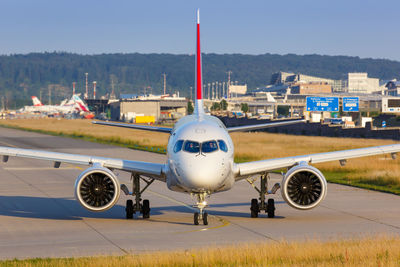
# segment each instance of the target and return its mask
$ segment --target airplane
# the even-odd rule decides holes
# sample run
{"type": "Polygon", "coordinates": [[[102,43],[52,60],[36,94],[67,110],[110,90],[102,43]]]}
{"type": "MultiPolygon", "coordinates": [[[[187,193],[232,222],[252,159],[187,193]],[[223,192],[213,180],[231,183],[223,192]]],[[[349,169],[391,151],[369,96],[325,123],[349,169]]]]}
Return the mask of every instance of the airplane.
{"type": "Polygon", "coordinates": [[[75,94],[68,101],[67,99],[62,101],[60,105],[43,105],[39,99],[35,96],[30,97],[32,98],[33,106],[26,106],[20,111],[27,112],[35,112],[58,113],[64,113],[64,114],[76,112],[89,112],[87,105],[83,102],[79,96],[75,94]]]}
{"type": "Polygon", "coordinates": [[[181,118],[172,128],[108,122],[94,122],[97,124],[160,132],[170,134],[167,149],[167,158],[165,163],[154,163],[109,157],[102,157],[6,147],[0,147],[0,154],[6,163],[10,157],[19,157],[53,161],[56,169],[63,163],[89,165],[76,179],[74,191],[77,201],[87,210],[95,212],[105,211],[113,207],[119,199],[121,191],[135,198],[126,200],[126,219],[132,219],[136,212],[141,213],[143,218],[150,218],[150,202],[146,199],[142,201],[142,193],[156,180],[166,183],[168,189],[189,194],[197,198],[193,219],[194,225],[208,224],[208,213],[204,210],[208,207],[207,198],[213,194],[231,189],[239,181],[245,179],[256,188],[253,177],[260,177],[259,199],[253,198],[250,204],[250,216],[256,218],[262,210],[272,219],[275,215],[275,206],[273,197],[266,200],[266,196],[276,193],[281,188],[282,197],[291,207],[301,210],[307,210],[317,207],[327,194],[327,182],[321,171],[311,164],[332,161],[338,161],[343,166],[348,159],[389,153],[394,159],[400,150],[400,144],[387,145],[306,155],[238,163],[234,163],[234,145],[229,133],[237,131],[248,131],[265,128],[304,122],[302,120],[233,127],[226,127],[218,118],[206,114],[203,107],[202,70],[200,43],[200,23],[199,10],[197,10],[196,28],[197,26],[195,65],[195,80],[196,96],[194,113],[181,118]],[[268,175],[273,171],[287,169],[280,184],[275,184],[269,191],[268,184],[268,175]],[[124,184],[120,185],[114,170],[126,171],[132,175],[132,191],[124,184]]]}

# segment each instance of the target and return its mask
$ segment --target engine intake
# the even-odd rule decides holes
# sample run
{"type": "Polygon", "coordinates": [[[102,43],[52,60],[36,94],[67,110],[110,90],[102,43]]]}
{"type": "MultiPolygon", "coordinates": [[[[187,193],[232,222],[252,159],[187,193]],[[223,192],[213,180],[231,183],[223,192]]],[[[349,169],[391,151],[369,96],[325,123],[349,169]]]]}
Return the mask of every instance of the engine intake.
{"type": "Polygon", "coordinates": [[[285,201],[291,206],[298,209],[305,210],[310,209],[315,207],[325,198],[327,191],[327,183],[325,178],[321,172],[317,169],[311,166],[307,165],[299,165],[290,169],[285,176],[282,183],[282,195],[285,201]]]}
{"type": "Polygon", "coordinates": [[[117,178],[113,172],[107,168],[95,166],[87,169],[79,175],[75,183],[75,195],[80,204],[85,208],[91,211],[99,212],[108,210],[115,205],[119,198],[120,192],[120,186],[117,178]]]}

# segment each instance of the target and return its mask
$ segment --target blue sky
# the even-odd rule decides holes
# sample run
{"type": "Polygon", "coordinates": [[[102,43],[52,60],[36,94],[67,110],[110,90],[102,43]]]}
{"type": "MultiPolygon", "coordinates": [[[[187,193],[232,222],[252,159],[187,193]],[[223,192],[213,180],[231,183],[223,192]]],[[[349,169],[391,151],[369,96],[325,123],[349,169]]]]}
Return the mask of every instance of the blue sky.
{"type": "Polygon", "coordinates": [[[80,0],[0,0],[0,54],[63,51],[85,54],[116,53],[123,52],[191,54],[194,50],[195,36],[195,11],[198,6],[201,12],[202,50],[207,53],[231,53],[254,54],[272,53],[283,54],[291,53],[302,54],[343,55],[400,60],[400,1],[373,1],[369,0],[357,1],[328,0],[266,1],[234,1],[216,0],[212,1],[170,0],[159,1],[109,0],[80,0]]]}

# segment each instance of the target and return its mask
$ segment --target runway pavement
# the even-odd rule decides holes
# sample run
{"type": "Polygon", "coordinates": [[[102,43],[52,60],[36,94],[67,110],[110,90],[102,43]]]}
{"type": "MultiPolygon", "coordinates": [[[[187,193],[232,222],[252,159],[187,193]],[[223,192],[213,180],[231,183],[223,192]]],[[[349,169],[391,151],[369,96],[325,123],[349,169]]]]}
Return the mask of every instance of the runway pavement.
{"type": "MultiPolygon", "coordinates": [[[[279,191],[274,197],[277,203],[276,218],[270,219],[264,214],[255,219],[250,217],[250,198],[257,198],[257,192],[245,181],[238,182],[232,190],[214,195],[209,199],[211,217],[208,226],[193,226],[193,211],[190,207],[193,203],[189,195],[169,191],[164,183],[155,181],[144,194],[144,198],[149,199],[151,204],[151,217],[148,221],[141,218],[126,221],[124,207],[127,197],[122,194],[118,204],[109,211],[101,213],[92,213],[82,208],[74,198],[73,187],[76,178],[85,166],[77,166],[62,164],[60,169],[53,169],[51,162],[26,159],[10,158],[8,163],[0,163],[0,259],[43,257],[68,257],[94,255],[120,255],[147,251],[183,249],[259,241],[279,242],[283,240],[332,239],[359,237],[381,234],[392,236],[400,234],[400,197],[393,195],[332,184],[328,184],[328,194],[323,204],[313,210],[305,211],[295,210],[283,202],[279,191]]],[[[166,156],[78,140],[0,128],[0,146],[8,146],[101,156],[105,156],[156,162],[163,162],[166,156]]],[[[129,173],[119,172],[120,182],[129,184],[129,173]]]]}

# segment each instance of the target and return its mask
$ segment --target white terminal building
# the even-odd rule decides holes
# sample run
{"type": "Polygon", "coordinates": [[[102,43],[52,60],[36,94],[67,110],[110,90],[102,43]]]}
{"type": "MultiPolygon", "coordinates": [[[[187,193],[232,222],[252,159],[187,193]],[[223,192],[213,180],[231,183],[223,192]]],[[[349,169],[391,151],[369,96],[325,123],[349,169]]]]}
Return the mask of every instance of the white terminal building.
{"type": "Polygon", "coordinates": [[[245,95],[247,92],[247,84],[243,85],[229,85],[229,94],[232,96],[245,95]]]}
{"type": "Polygon", "coordinates": [[[380,87],[378,78],[369,78],[367,73],[348,73],[348,93],[353,93],[370,94],[379,92],[380,93],[383,91],[380,87]]]}

